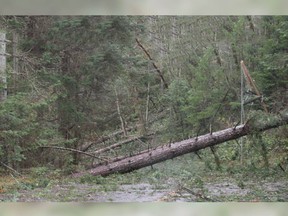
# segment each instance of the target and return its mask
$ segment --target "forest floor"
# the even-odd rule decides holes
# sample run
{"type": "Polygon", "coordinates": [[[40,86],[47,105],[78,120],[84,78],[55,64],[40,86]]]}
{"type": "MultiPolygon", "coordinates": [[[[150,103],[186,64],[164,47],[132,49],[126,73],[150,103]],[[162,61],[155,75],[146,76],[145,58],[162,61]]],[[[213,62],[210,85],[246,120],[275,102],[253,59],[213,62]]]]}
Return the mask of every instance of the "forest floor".
{"type": "Polygon", "coordinates": [[[84,176],[76,179],[60,176],[57,170],[47,175],[46,168],[38,168],[32,176],[17,178],[13,176],[0,177],[0,201],[5,202],[77,202],[204,202],[246,201],[250,202],[267,201],[288,201],[288,183],[287,173],[283,172],[257,172],[247,171],[243,172],[211,171],[204,170],[204,165],[200,163],[195,163],[188,168],[186,164],[191,164],[189,157],[166,162],[126,174],[111,175],[107,177],[95,176],[84,176]]]}

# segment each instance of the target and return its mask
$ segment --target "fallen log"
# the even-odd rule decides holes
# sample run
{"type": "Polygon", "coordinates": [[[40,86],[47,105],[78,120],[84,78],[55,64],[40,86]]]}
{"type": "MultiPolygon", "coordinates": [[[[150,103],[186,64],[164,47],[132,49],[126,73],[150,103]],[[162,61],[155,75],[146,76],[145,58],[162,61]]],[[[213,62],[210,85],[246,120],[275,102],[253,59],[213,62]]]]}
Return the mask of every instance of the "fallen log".
{"type": "Polygon", "coordinates": [[[257,121],[257,119],[254,119],[245,124],[200,136],[178,142],[166,144],[158,147],[152,150],[146,150],[136,155],[131,156],[122,158],[113,162],[105,164],[99,164],[95,168],[79,173],[72,174],[76,177],[81,176],[85,174],[98,175],[106,176],[115,173],[125,173],[161,162],[170,159],[189,153],[193,152],[212,146],[250,134],[257,132],[261,132],[270,129],[278,127],[282,125],[288,124],[288,110],[281,115],[276,117],[274,116],[270,118],[267,117],[267,121],[263,122],[263,118],[261,121],[257,121]]]}

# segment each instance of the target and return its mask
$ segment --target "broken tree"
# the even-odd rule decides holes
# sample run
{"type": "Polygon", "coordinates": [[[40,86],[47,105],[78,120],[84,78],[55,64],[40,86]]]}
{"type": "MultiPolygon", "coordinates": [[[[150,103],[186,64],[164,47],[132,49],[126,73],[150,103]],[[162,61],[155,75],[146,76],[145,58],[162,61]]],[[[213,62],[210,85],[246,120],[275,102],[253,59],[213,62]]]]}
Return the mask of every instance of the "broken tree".
{"type": "Polygon", "coordinates": [[[247,135],[257,132],[261,132],[270,129],[278,127],[282,125],[288,124],[288,110],[287,110],[278,116],[268,116],[265,121],[261,120],[254,119],[245,124],[200,136],[178,142],[166,144],[158,147],[152,150],[146,150],[132,156],[119,158],[120,159],[112,159],[111,162],[101,163],[95,165],[93,169],[87,170],[86,172],[76,173],[73,175],[76,177],[83,176],[81,175],[89,173],[92,175],[100,175],[104,176],[115,173],[125,173],[161,162],[170,159],[189,153],[193,152],[212,146],[247,135]]]}

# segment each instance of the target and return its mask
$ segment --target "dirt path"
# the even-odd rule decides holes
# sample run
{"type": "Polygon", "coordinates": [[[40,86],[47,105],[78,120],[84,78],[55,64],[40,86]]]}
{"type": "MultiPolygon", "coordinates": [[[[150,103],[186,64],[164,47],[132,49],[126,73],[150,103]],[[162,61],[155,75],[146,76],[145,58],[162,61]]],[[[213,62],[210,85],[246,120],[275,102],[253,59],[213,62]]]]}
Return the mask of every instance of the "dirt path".
{"type": "Polygon", "coordinates": [[[12,193],[0,194],[0,201],[27,202],[40,202],[44,201],[61,202],[72,202],[76,201],[81,202],[152,202],[163,201],[184,202],[207,201],[288,201],[288,182],[261,182],[257,183],[247,182],[240,185],[230,182],[223,182],[221,183],[208,183],[201,186],[190,187],[178,186],[174,184],[158,186],[145,183],[119,185],[121,186],[112,185],[103,187],[103,185],[71,183],[47,186],[46,188],[38,188],[31,190],[22,190],[12,193]]]}
{"type": "Polygon", "coordinates": [[[51,187],[43,188],[39,188],[32,190],[21,190],[17,192],[4,194],[0,194],[0,201],[7,201],[30,202],[44,201],[61,202],[79,201],[90,202],[154,202],[159,200],[170,191],[166,189],[156,189],[151,185],[146,183],[131,185],[122,185],[116,188],[104,188],[98,185],[84,184],[80,184],[72,183],[65,185],[55,185],[51,187]]]}

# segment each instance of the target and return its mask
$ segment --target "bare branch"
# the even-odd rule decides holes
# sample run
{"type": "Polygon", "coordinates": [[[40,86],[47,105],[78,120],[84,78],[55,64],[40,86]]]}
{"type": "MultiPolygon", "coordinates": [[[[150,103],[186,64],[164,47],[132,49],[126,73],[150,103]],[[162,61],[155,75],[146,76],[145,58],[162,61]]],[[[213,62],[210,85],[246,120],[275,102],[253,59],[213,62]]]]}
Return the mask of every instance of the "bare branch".
{"type": "Polygon", "coordinates": [[[52,146],[40,146],[40,148],[50,148],[62,150],[67,151],[76,152],[82,154],[98,159],[102,161],[108,162],[108,160],[103,159],[92,154],[85,152],[75,149],[62,147],[52,146]]]}

